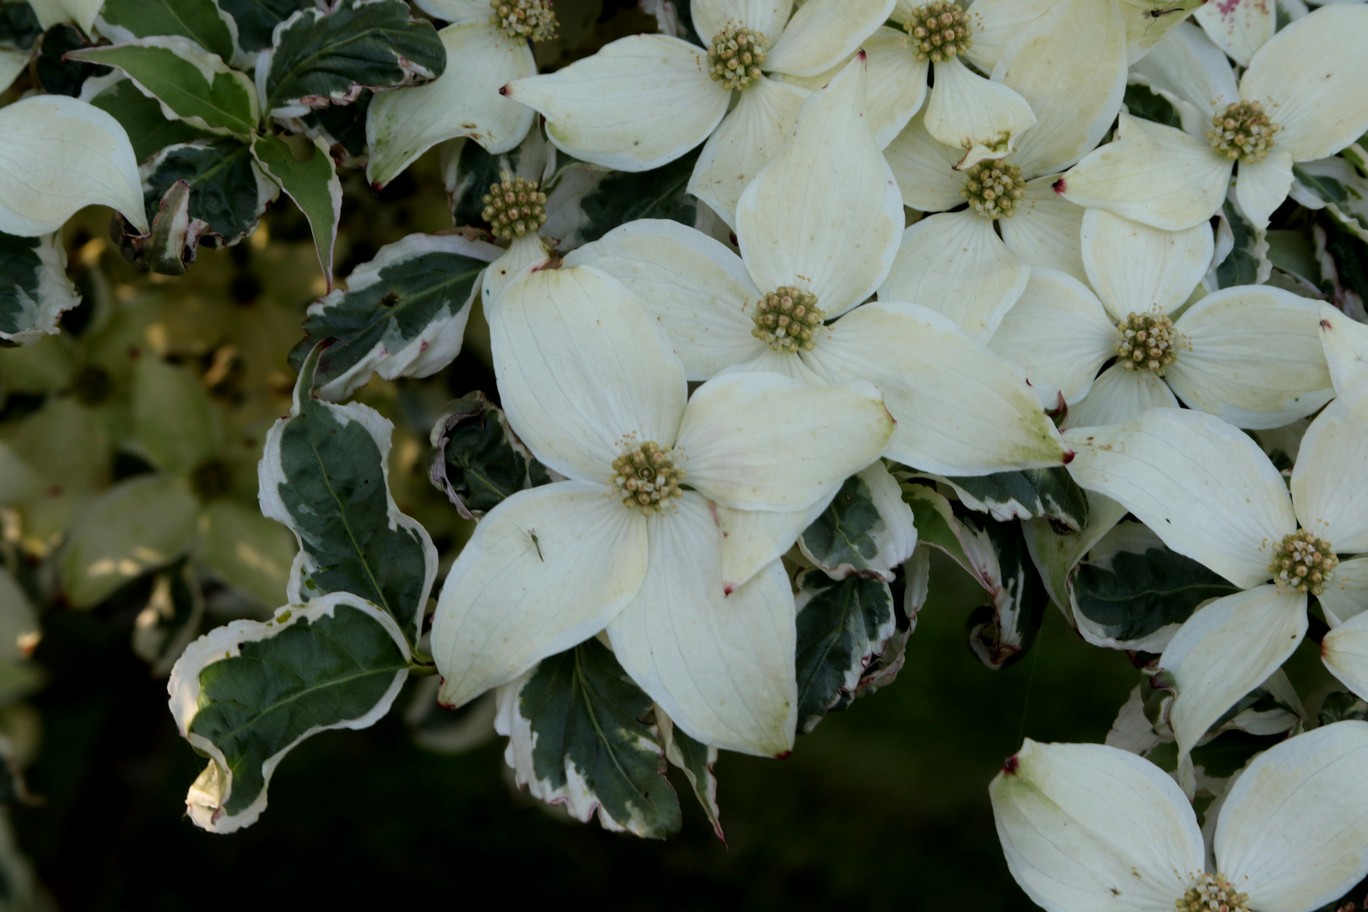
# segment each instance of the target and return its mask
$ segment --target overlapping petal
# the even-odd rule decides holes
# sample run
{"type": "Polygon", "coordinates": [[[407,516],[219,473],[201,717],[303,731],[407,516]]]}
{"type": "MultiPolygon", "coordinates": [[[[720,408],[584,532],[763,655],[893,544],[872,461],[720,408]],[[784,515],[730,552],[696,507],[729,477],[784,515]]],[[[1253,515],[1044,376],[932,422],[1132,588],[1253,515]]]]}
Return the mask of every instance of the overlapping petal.
{"type": "Polygon", "coordinates": [[[1291,489],[1297,515],[1303,527],[1328,540],[1338,553],[1352,554],[1368,552],[1368,487],[1359,482],[1368,467],[1368,388],[1359,387],[1335,399],[1310,425],[1305,433],[1291,481],[1291,489]]]}

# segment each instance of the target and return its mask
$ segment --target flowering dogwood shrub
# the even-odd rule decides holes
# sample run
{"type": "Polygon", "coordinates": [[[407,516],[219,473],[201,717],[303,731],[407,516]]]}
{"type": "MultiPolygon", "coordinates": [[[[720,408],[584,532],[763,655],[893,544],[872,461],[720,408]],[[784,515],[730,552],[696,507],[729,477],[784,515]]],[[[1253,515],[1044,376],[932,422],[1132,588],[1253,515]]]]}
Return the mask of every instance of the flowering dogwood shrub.
{"type": "MultiPolygon", "coordinates": [[[[643,0],[626,34],[595,29],[596,5],[565,0],[6,0],[1,4],[0,209],[0,619],[15,638],[4,661],[22,670],[50,613],[141,599],[131,647],[167,684],[175,726],[206,764],[185,798],[193,824],[216,833],[269,825],[270,779],[298,743],[326,729],[369,727],[412,699],[428,744],[441,727],[497,734],[517,785],[584,822],[656,838],[681,827],[680,783],[718,829],[718,751],[784,757],[828,714],[891,684],[916,653],[915,621],[929,593],[962,569],[984,591],[968,644],[994,670],[1021,659],[1054,609],[1093,647],[1126,652],[1138,672],[1105,744],[1022,744],[989,789],[1008,868],[1031,899],[1045,909],[1315,910],[1338,907],[1368,873],[1368,575],[1368,152],[1368,8],[1357,2],[1150,0],[643,0]],[[394,217],[379,192],[427,164],[442,176],[446,227],[367,249],[346,226],[394,217]],[[200,299],[197,253],[223,246],[270,262],[271,301],[246,320],[200,299]],[[1326,674],[1316,692],[1297,692],[1282,668],[1305,639],[1318,643],[1326,674]],[[276,232],[287,216],[310,245],[307,269],[276,232]],[[76,229],[93,205],[112,217],[107,239],[76,229]],[[487,382],[471,387],[457,360],[480,362],[487,382]]],[[[262,290],[243,272],[229,292],[254,301],[262,290]]]]}

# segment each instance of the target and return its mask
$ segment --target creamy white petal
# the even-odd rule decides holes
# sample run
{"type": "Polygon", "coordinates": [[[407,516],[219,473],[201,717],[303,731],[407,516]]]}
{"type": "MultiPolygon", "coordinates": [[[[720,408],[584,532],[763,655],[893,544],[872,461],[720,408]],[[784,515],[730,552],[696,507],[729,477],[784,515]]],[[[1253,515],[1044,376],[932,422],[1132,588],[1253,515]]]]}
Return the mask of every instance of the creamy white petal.
{"type": "Polygon", "coordinates": [[[1184,303],[1210,267],[1214,250],[1214,234],[1206,221],[1184,231],[1165,231],[1098,209],[1090,209],[1082,220],[1082,256],[1090,283],[1114,320],[1124,320],[1130,312],[1143,313],[1157,311],[1168,314],[1184,303]]]}
{"type": "Polygon", "coordinates": [[[744,189],[792,136],[800,106],[809,93],[799,87],[762,77],[742,92],[736,105],[724,118],[705,143],[686,189],[709,205],[730,226],[735,227],[736,206],[744,189]]]}
{"type": "Polygon", "coordinates": [[[891,269],[877,292],[879,299],[921,304],[949,317],[978,339],[987,340],[1026,287],[1031,269],[1006,247],[994,230],[991,222],[968,210],[962,212],[933,214],[906,229],[891,269]]]}
{"type": "Polygon", "coordinates": [[[1173,907],[1195,873],[1204,869],[1203,839],[1190,805],[1173,781],[1149,761],[1118,748],[1093,744],[1041,744],[1028,740],[991,783],[989,790],[999,837],[1012,875],[1035,903],[1053,912],[1155,912],[1173,907]]]}
{"type": "Polygon", "coordinates": [[[1321,305],[1319,324],[1323,346],[1331,376],[1337,391],[1342,394],[1351,388],[1368,382],[1368,326],[1349,317],[1339,310],[1329,305],[1321,305]]]}
{"type": "Polygon", "coordinates": [[[803,531],[823,513],[831,501],[829,497],[818,501],[805,510],[777,512],[733,509],[714,504],[717,521],[722,531],[722,567],[724,592],[729,593],[738,588],[767,565],[783,556],[794,544],[803,531]]]}
{"type": "Polygon", "coordinates": [[[876,390],[867,384],[811,386],[777,374],[735,372],[714,378],[693,393],[680,427],[677,446],[682,455],[687,484],[718,503],[738,509],[777,510],[802,510],[835,491],[848,476],[866,467],[881,455],[893,431],[893,421],[876,390]]]}
{"type": "Polygon", "coordinates": [[[483,518],[451,569],[439,596],[431,634],[431,650],[442,678],[439,700],[447,706],[460,706],[486,690],[512,680],[544,658],[568,648],[601,631],[636,594],[647,571],[647,519],[639,512],[625,508],[605,485],[568,481],[521,491],[501,503],[483,518]]]}
{"type": "Polygon", "coordinates": [[[1318,410],[1335,395],[1320,344],[1317,303],[1272,286],[1237,286],[1214,292],[1186,310],[1173,326],[1186,343],[1164,376],[1176,394],[1189,406],[1210,412],[1243,429],[1278,428],[1318,410]]]}
{"type": "Polygon", "coordinates": [[[1119,364],[1113,364],[1098,376],[1085,396],[1079,401],[1070,405],[1064,426],[1081,428],[1093,425],[1118,424],[1129,420],[1153,408],[1178,408],[1179,402],[1166,383],[1149,371],[1129,371],[1119,364]]]}
{"type": "Polygon", "coordinates": [[[1080,279],[1086,277],[1081,255],[1081,223],[1085,209],[1059,197],[1051,188],[1052,179],[1045,178],[1029,181],[1016,216],[997,221],[1005,244],[1024,261],[1033,266],[1064,271],[1080,279]]]}
{"type": "Polygon", "coordinates": [[[1211,126],[1210,121],[1217,110],[1239,99],[1239,90],[1229,58],[1192,22],[1184,22],[1173,28],[1158,45],[1131,69],[1131,79],[1145,84],[1175,104],[1186,130],[1199,137],[1211,126]]]}
{"type": "Polygon", "coordinates": [[[1362,50],[1368,39],[1368,7],[1340,5],[1323,8],[1286,26],[1257,50],[1240,84],[1241,99],[1262,101],[1272,120],[1282,127],[1275,137],[1275,148],[1285,151],[1295,162],[1323,158],[1337,152],[1368,130],[1368,94],[1361,89],[1368,80],[1368,57],[1362,50]]]}
{"type": "Polygon", "coordinates": [[[1046,417],[1019,369],[944,317],[922,306],[902,303],[874,302],[860,307],[835,323],[831,337],[822,340],[806,359],[820,373],[832,380],[865,379],[880,389],[890,412],[898,422],[886,454],[889,458],[924,471],[953,476],[979,475],[1019,468],[1059,465],[1065,461],[1065,450],[1052,422],[1046,417]]]}
{"type": "Polygon", "coordinates": [[[859,49],[862,42],[887,20],[894,6],[894,0],[807,0],[794,13],[781,36],[770,48],[763,66],[765,70],[803,77],[817,76],[835,67],[859,49]]]}
{"type": "Polygon", "coordinates": [[[725,246],[698,231],[671,220],[635,220],[613,230],[598,240],[573,250],[563,259],[566,266],[590,265],[618,279],[635,294],[640,304],[660,323],[683,362],[689,380],[703,380],[732,365],[754,358],[766,345],[751,334],[756,325],[749,308],[761,297],[739,257],[725,246]]]}
{"type": "Polygon", "coordinates": [[[1270,912],[1291,912],[1322,907],[1346,893],[1368,873],[1368,781],[1362,773],[1368,761],[1368,722],[1353,720],[1328,725],[1289,739],[1258,755],[1233,784],[1219,813],[1213,845],[1218,866],[1241,891],[1249,893],[1251,907],[1270,912]]]}
{"type": "Polygon", "coordinates": [[[887,146],[907,125],[923,104],[927,94],[930,63],[917,58],[906,45],[907,34],[899,29],[880,27],[865,41],[862,48],[867,55],[868,75],[866,110],[880,145],[887,146]]]}
{"type": "Polygon", "coordinates": [[[927,131],[922,117],[915,117],[908,125],[885,149],[886,159],[896,178],[905,205],[924,212],[939,212],[952,209],[965,203],[966,197],[963,191],[965,179],[961,173],[954,170],[955,165],[963,156],[961,151],[936,142],[927,131]]]}
{"type": "Polygon", "coordinates": [[[1260,230],[1267,228],[1272,214],[1287,197],[1293,178],[1291,157],[1286,149],[1274,148],[1263,161],[1253,164],[1244,161],[1238,165],[1235,181],[1235,197],[1241,210],[1253,225],[1260,230]]]}
{"type": "Polygon", "coordinates": [[[1064,441],[1076,451],[1068,469],[1078,483],[1122,503],[1174,550],[1193,558],[1241,587],[1254,586],[1268,579],[1272,545],[1296,528],[1296,518],[1282,477],[1251,438],[1212,415],[1183,409],[1155,409],[1122,424],[1071,429],[1064,433],[1064,441]]]}
{"type": "MultiPolygon", "coordinates": [[[[968,5],[974,26],[973,43],[965,55],[969,62],[985,73],[991,73],[1008,45],[1054,6],[1053,0],[973,0],[968,5]]],[[[915,0],[906,0],[909,11],[922,3],[915,0]]]]}
{"type": "MultiPolygon", "coordinates": [[[[1368,556],[1346,560],[1341,560],[1326,583],[1324,590],[1317,598],[1328,623],[1333,628],[1368,610],[1368,556]]],[[[1364,679],[1368,682],[1368,667],[1364,667],[1364,679]]],[[[1328,652],[1323,649],[1323,656],[1329,664],[1328,652]]]]}
{"type": "Polygon", "coordinates": [[[737,233],[742,256],[758,288],[767,293],[781,286],[793,285],[813,291],[828,319],[842,313],[871,295],[885,276],[897,249],[904,223],[902,201],[896,183],[863,114],[865,71],[862,60],[847,65],[825,88],[812,94],[803,104],[794,137],[746,189],[737,207],[737,233]]]}
{"type": "Polygon", "coordinates": [[[1029,104],[1015,91],[1002,83],[989,80],[975,73],[956,57],[936,65],[934,86],[925,115],[925,124],[931,135],[943,144],[964,150],[966,156],[958,164],[959,169],[964,170],[985,159],[1002,158],[1013,151],[1021,134],[1037,122],[1029,104]]]}
{"type": "Polygon", "coordinates": [[[1197,610],[1177,631],[1162,654],[1158,666],[1173,674],[1177,692],[1170,709],[1170,720],[1180,754],[1180,770],[1193,747],[1225,712],[1275,672],[1299,645],[1307,629],[1306,596],[1281,591],[1271,583],[1211,601],[1197,610]]]}
{"type": "Polygon", "coordinates": [[[577,158],[623,171],[649,170],[676,159],[703,141],[721,121],[733,94],[707,74],[706,52],[694,45],[665,35],[633,35],[607,44],[595,54],[549,74],[518,80],[504,87],[504,96],[534,109],[546,117],[547,134],[554,145],[577,158]]]}
{"type": "Polygon", "coordinates": [[[484,20],[472,20],[448,26],[438,33],[447,54],[447,67],[439,78],[425,85],[377,93],[367,111],[366,127],[369,156],[367,178],[374,186],[383,186],[408,167],[420,154],[440,142],[458,137],[469,137],[493,154],[506,151],[524,141],[534,116],[528,109],[501,96],[500,89],[508,81],[535,74],[536,65],[527,42],[510,39],[484,20]]]}
{"type": "Polygon", "coordinates": [[[1124,24],[1113,3],[1091,0],[1060,0],[1009,44],[990,75],[1022,95],[1036,115],[1038,124],[1022,136],[1015,158],[1029,178],[1060,171],[1075,163],[1098,144],[1117,116],[1124,92],[1127,69],[1127,50],[1124,24]]]}
{"type": "Polygon", "coordinates": [[[989,344],[993,350],[1021,365],[1043,408],[1053,409],[1061,402],[1074,403],[1086,395],[1103,363],[1114,354],[1118,332],[1094,294],[1080,282],[1067,274],[1051,270],[1031,269],[1024,292],[1005,316],[989,344]]]}
{"type": "Polygon", "coordinates": [[[549,263],[551,252],[539,234],[528,234],[514,240],[507,249],[487,266],[482,277],[480,302],[487,318],[497,308],[499,299],[504,289],[523,272],[535,264],[542,269],[549,263]]]}
{"type": "Polygon", "coordinates": [[[1332,629],[1324,636],[1321,646],[1321,655],[1325,664],[1335,677],[1359,697],[1368,700],[1368,612],[1360,612],[1332,629]]]}
{"type": "Polygon", "coordinates": [[[24,98],[0,109],[0,167],[12,177],[0,186],[0,232],[29,237],[49,234],[60,228],[73,213],[89,205],[104,205],[118,210],[143,233],[148,230],[136,157],[124,128],[108,113],[88,103],[61,95],[40,95],[24,98]]]}
{"type": "Polygon", "coordinates": [[[1224,3],[1208,4],[1194,13],[1194,19],[1198,22],[1215,44],[1241,65],[1248,65],[1255,52],[1273,36],[1276,26],[1276,11],[1273,4],[1238,2],[1232,4],[1224,3]]]}
{"type": "Polygon", "coordinates": [[[639,306],[621,283],[589,267],[538,270],[525,274],[506,289],[490,319],[491,347],[502,405],[513,428],[543,463],[568,477],[607,482],[628,435],[636,435],[637,443],[652,441],[666,447],[672,445],[684,411],[686,392],[685,372],[658,323],[639,306]]]}
{"type": "Polygon", "coordinates": [[[723,596],[718,529],[703,497],[695,494],[684,497],[673,514],[654,517],[649,530],[650,568],[637,596],[606,629],[616,657],[629,676],[666,711],[677,726],[707,745],[761,755],[779,755],[791,749],[796,719],[795,609],[791,588],[780,563],[775,561],[730,596],[723,596]]]}
{"type": "Polygon", "coordinates": [[[1368,465],[1368,388],[1358,387],[1338,397],[1319,414],[1305,432],[1291,479],[1291,489],[1298,519],[1304,527],[1327,539],[1338,553],[1368,553],[1368,486],[1360,482],[1368,465]]]}
{"type": "Polygon", "coordinates": [[[60,23],[70,21],[76,23],[85,33],[90,34],[95,19],[104,4],[104,0],[28,0],[43,29],[47,29],[60,23]]]}
{"type": "Polygon", "coordinates": [[[710,42],[728,23],[739,24],[759,32],[767,37],[771,43],[777,40],[789,18],[792,7],[792,0],[695,0],[689,5],[696,31],[704,42],[710,42]]]}
{"type": "Polygon", "coordinates": [[[1063,177],[1055,188],[1063,197],[1082,206],[1097,207],[1164,230],[1183,230],[1204,223],[1219,209],[1228,192],[1233,163],[1214,154],[1209,145],[1180,130],[1121,113],[1115,139],[1089,154],[1063,177]]]}

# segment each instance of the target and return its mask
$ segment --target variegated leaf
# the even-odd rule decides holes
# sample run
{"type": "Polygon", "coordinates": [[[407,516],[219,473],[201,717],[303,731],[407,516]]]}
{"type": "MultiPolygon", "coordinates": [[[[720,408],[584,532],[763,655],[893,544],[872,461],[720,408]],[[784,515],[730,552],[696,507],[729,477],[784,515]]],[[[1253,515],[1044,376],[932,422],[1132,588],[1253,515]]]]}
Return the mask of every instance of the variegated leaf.
{"type": "Polygon", "coordinates": [[[268,58],[257,65],[264,74],[265,109],[271,117],[298,117],[323,106],[352,104],[365,88],[394,88],[437,78],[445,68],[445,51],[431,22],[413,17],[410,7],[401,0],[340,0],[327,8],[303,9],[277,28],[268,58]]]}
{"type": "Polygon", "coordinates": [[[547,804],[563,806],[572,817],[585,822],[597,812],[600,824],[606,829],[659,839],[679,830],[681,815],[677,797],[665,777],[666,759],[655,725],[641,721],[649,717],[653,701],[632,682],[607,648],[592,638],[571,650],[548,658],[518,680],[500,689],[496,730],[510,739],[505,757],[519,784],[547,804]]]}
{"type": "Polygon", "coordinates": [[[338,222],[341,215],[342,187],[327,147],[320,138],[308,143],[301,140],[294,144],[275,136],[257,136],[253,142],[252,150],[258,164],[298,206],[308,220],[327,289],[331,291],[333,283],[333,258],[338,222]],[[296,149],[305,153],[297,158],[296,149]]]}
{"type": "Polygon", "coordinates": [[[183,738],[211,761],[187,794],[187,812],[194,823],[211,832],[229,833],[255,822],[266,807],[269,782],[278,763],[291,748],[320,730],[369,727],[387,713],[408,675],[411,655],[405,636],[390,615],[350,593],[335,593],[299,606],[281,607],[270,621],[238,620],[192,642],[172,669],[169,685],[170,707],[183,738]]]}
{"type": "Polygon", "coordinates": [[[498,247],[452,235],[441,236],[414,234],[381,249],[373,260],[356,269],[347,279],[347,290],[335,290],[311,306],[304,324],[308,339],[297,349],[327,339],[337,340],[324,352],[319,369],[319,395],[331,400],[347,398],[376,372],[386,378],[429,375],[447,366],[460,351],[471,302],[479,288],[479,277],[485,266],[502,252],[498,247]]]}
{"type": "Polygon", "coordinates": [[[62,313],[78,305],[81,299],[75,285],[67,278],[65,249],[57,233],[36,237],[22,237],[0,233],[0,301],[0,339],[15,343],[28,344],[47,334],[56,334],[62,313]]]}
{"type": "Polygon", "coordinates": [[[212,134],[194,128],[184,121],[167,118],[159,102],[143,93],[131,80],[113,72],[103,77],[88,80],[83,88],[82,99],[107,112],[121,124],[129,136],[137,159],[140,163],[168,146],[212,138],[212,134]]]}
{"type": "Polygon", "coordinates": [[[875,464],[846,480],[826,510],[803,533],[798,543],[804,555],[831,577],[840,579],[852,574],[891,581],[894,577],[894,569],[910,556],[916,544],[916,531],[911,508],[901,500],[897,483],[880,462],[875,464]]]}
{"type": "Polygon", "coordinates": [[[329,593],[351,593],[385,609],[416,642],[437,568],[437,552],[426,530],[415,520],[400,512],[389,491],[387,463],[392,425],[376,411],[362,404],[337,405],[314,399],[313,390],[319,353],[317,349],[306,360],[297,382],[290,416],[277,421],[268,433],[259,470],[260,502],[263,514],[284,524],[296,535],[301,549],[293,565],[286,597],[294,604],[329,593]]]}
{"type": "Polygon", "coordinates": [[[898,626],[891,589],[886,581],[856,576],[835,581],[817,570],[799,576],[796,600],[798,610],[797,631],[798,731],[810,732],[828,712],[844,708],[853,700],[862,676],[884,651],[898,626]]]}
{"type": "Polygon", "coordinates": [[[433,448],[430,475],[433,485],[444,492],[464,518],[475,519],[517,491],[551,481],[547,471],[513,433],[502,411],[493,405],[483,393],[476,391],[448,404],[445,413],[434,425],[429,439],[433,448]]]}
{"type": "Polygon", "coordinates": [[[279,190],[256,163],[249,146],[233,137],[170,146],[142,166],[147,212],[152,215],[152,228],[149,237],[126,239],[132,259],[164,274],[179,274],[193,260],[200,242],[220,247],[235,244],[252,231],[269,203],[278,196],[279,190]]]}
{"type": "Polygon", "coordinates": [[[1174,630],[1204,601],[1233,593],[1240,590],[1198,562],[1169,550],[1155,535],[1139,523],[1122,523],[1101,540],[1072,574],[1070,591],[1073,613],[1081,633],[1089,642],[1111,648],[1160,653],[1174,630]]]}
{"type": "Polygon", "coordinates": [[[255,88],[247,76],[230,68],[217,56],[206,51],[189,38],[173,35],[143,38],[124,44],[84,49],[68,53],[68,58],[114,67],[125,73],[141,91],[159,101],[166,117],[183,120],[195,128],[215,133],[251,137],[260,116],[255,88]]]}
{"type": "Polygon", "coordinates": [[[1229,198],[1216,216],[1219,220],[1216,231],[1215,271],[1220,287],[1226,288],[1238,285],[1250,285],[1264,283],[1272,272],[1266,231],[1257,229],[1245,218],[1229,198]]]}
{"type": "MultiPolygon", "coordinates": [[[[1049,597],[1028,553],[1019,524],[987,523],[981,532],[991,547],[990,562],[979,571],[979,581],[990,598],[989,602],[972,612],[968,621],[970,647],[978,658],[990,668],[1000,669],[1018,660],[1032,644],[1042,622],[1049,597]]],[[[963,523],[972,530],[975,524],[969,517],[963,523]]]]}
{"type": "Polygon", "coordinates": [[[256,52],[272,47],[273,31],[279,24],[299,11],[306,10],[317,6],[316,0],[216,0],[219,7],[234,23],[237,42],[246,57],[255,57],[256,52]]]}
{"type": "Polygon", "coordinates": [[[1045,518],[1077,532],[1086,524],[1088,515],[1086,495],[1072,479],[1063,466],[1047,468],[998,473],[984,476],[945,479],[956,491],[962,503],[971,509],[989,514],[997,521],[1045,518]]]}
{"type": "Polygon", "coordinates": [[[100,10],[101,31],[117,42],[154,36],[184,36],[226,62],[234,57],[234,30],[215,0],[105,0],[100,10]]]}
{"type": "Polygon", "coordinates": [[[725,843],[725,837],[720,821],[720,811],[717,801],[717,783],[714,768],[718,755],[717,748],[697,741],[674,726],[672,720],[657,706],[655,716],[668,761],[673,766],[681,770],[692,787],[695,795],[713,827],[715,835],[725,843]]]}
{"type": "Polygon", "coordinates": [[[548,209],[552,214],[545,229],[548,234],[562,239],[566,247],[575,247],[598,239],[614,228],[637,219],[668,219],[692,226],[695,222],[698,206],[696,199],[686,191],[698,157],[696,149],[658,168],[643,172],[615,171],[573,160],[557,172],[548,194],[548,209]]]}

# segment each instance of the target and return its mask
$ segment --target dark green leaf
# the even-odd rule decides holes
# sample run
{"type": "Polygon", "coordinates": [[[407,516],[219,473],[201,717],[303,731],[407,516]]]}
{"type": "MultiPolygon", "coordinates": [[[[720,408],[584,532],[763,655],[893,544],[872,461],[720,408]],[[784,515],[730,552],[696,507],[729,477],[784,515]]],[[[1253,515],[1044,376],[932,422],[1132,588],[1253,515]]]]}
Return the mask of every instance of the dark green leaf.
{"type": "Polygon", "coordinates": [[[1081,530],[1087,519],[1087,501],[1083,490],[1076,484],[1063,466],[996,473],[984,476],[946,479],[960,495],[962,502],[971,509],[989,513],[996,520],[1048,518],[1074,531],[1081,530]]]}
{"type": "Polygon", "coordinates": [[[1323,230],[1323,256],[1319,258],[1322,265],[1321,283],[1335,301],[1346,301],[1356,297],[1360,300],[1368,300],[1368,243],[1331,216],[1318,214],[1315,224],[1323,230]]]}
{"type": "Polygon", "coordinates": [[[306,9],[296,14],[282,28],[268,62],[265,82],[266,110],[271,116],[296,117],[323,106],[353,103],[364,88],[391,88],[434,79],[445,69],[445,50],[431,22],[413,18],[410,8],[403,0],[341,0],[332,10],[306,9]]]}
{"type": "Polygon", "coordinates": [[[281,757],[301,740],[326,729],[367,727],[385,715],[407,676],[410,655],[403,636],[390,617],[352,595],[338,593],[301,607],[281,608],[270,622],[238,620],[191,643],[173,670],[170,683],[171,707],[184,736],[212,760],[187,797],[191,818],[204,828],[226,833],[254,822],[266,806],[268,781],[281,757]]]}
{"type": "Polygon", "coordinates": [[[805,554],[830,575],[845,575],[831,572],[844,567],[858,571],[867,568],[877,555],[879,548],[875,536],[883,525],[869,488],[858,476],[852,476],[845,481],[826,511],[804,531],[801,538],[805,554]]]}
{"type": "Polygon", "coordinates": [[[0,340],[19,343],[31,343],[46,334],[56,333],[61,313],[80,304],[80,298],[75,287],[66,276],[66,258],[59,234],[36,237],[19,237],[0,233],[0,340]]]}
{"type": "Polygon", "coordinates": [[[665,776],[666,760],[654,725],[641,721],[650,717],[653,703],[625,674],[610,651],[592,638],[575,648],[542,661],[513,692],[502,696],[499,731],[510,736],[509,758],[518,781],[540,800],[563,806],[575,818],[586,822],[596,811],[603,827],[659,839],[680,829],[679,801],[665,776]]]}
{"type": "Polygon", "coordinates": [[[190,263],[200,242],[220,247],[234,244],[251,232],[271,201],[278,195],[278,187],[259,169],[247,144],[233,138],[188,143],[167,148],[144,167],[145,202],[152,225],[152,236],[145,240],[131,240],[133,260],[170,274],[178,274],[175,262],[190,263]]]}
{"type": "Polygon", "coordinates": [[[798,584],[797,650],[796,665],[799,703],[797,725],[799,732],[810,732],[827,712],[849,705],[865,671],[881,654],[898,629],[890,586],[885,581],[855,576],[836,581],[814,570],[800,576],[798,584]]]}
{"type": "Polygon", "coordinates": [[[501,411],[478,390],[448,404],[442,417],[438,419],[432,433],[433,450],[430,474],[433,485],[445,493],[464,518],[475,519],[517,491],[550,481],[547,471],[514,436],[501,411]]]}
{"type": "Polygon", "coordinates": [[[90,99],[91,103],[115,117],[128,134],[133,146],[136,158],[141,162],[166,147],[211,138],[208,134],[182,121],[168,119],[162,112],[160,104],[137,89],[131,80],[121,79],[90,99]]]}
{"type": "Polygon", "coordinates": [[[1314,173],[1302,167],[1293,165],[1293,175],[1295,180],[1314,193],[1325,203],[1342,203],[1361,196],[1354,188],[1347,186],[1330,173],[1314,173]]]}
{"type": "Polygon", "coordinates": [[[297,12],[314,7],[317,0],[217,0],[219,7],[236,22],[238,37],[238,43],[244,52],[251,54],[271,47],[273,31],[278,24],[297,12]]]}
{"type": "Polygon", "coordinates": [[[1087,625],[1092,642],[1109,642],[1115,648],[1160,651],[1164,632],[1184,622],[1201,602],[1240,591],[1195,560],[1173,552],[1149,535],[1139,538],[1131,534],[1135,524],[1125,524],[1099,543],[1088,558],[1074,572],[1072,586],[1074,606],[1079,623],[1087,625]]]}
{"type": "Polygon", "coordinates": [[[79,95],[85,80],[93,76],[109,72],[108,68],[92,64],[65,60],[65,55],[69,52],[87,47],[89,42],[75,26],[60,23],[43,33],[38,42],[38,53],[33,65],[33,71],[41,88],[47,93],[66,95],[74,97],[79,95]]]}
{"type": "Polygon", "coordinates": [[[437,554],[429,536],[419,523],[399,511],[387,487],[386,470],[392,425],[372,409],[360,404],[335,405],[313,398],[312,391],[318,355],[316,351],[306,362],[297,383],[291,416],[276,422],[267,436],[260,474],[262,513],[292,529],[302,549],[292,571],[287,595],[294,604],[327,593],[351,593],[386,609],[415,640],[437,569],[437,554]]]}
{"type": "Polygon", "coordinates": [[[308,338],[295,351],[325,339],[337,340],[324,354],[319,370],[319,394],[329,399],[342,399],[367,382],[373,372],[387,378],[430,375],[450,363],[460,351],[470,303],[479,287],[478,279],[485,266],[502,252],[498,247],[452,235],[439,236],[414,234],[381,249],[374,259],[355,270],[347,279],[347,291],[335,290],[311,307],[304,325],[308,338]]]}
{"type": "Polygon", "coordinates": [[[482,199],[492,185],[502,180],[504,174],[518,174],[518,162],[521,146],[503,154],[491,155],[480,144],[462,137],[451,141],[443,150],[443,172],[454,225],[458,226],[487,225],[482,214],[484,206],[482,199]]]}
{"type": "Polygon", "coordinates": [[[693,224],[697,208],[697,200],[686,192],[698,155],[695,151],[657,169],[635,173],[607,171],[588,164],[574,163],[559,171],[553,183],[548,181],[548,211],[561,209],[574,214],[569,216],[562,215],[563,224],[557,224],[555,233],[564,238],[566,247],[575,247],[598,239],[611,230],[627,222],[644,218],[670,219],[689,225],[693,224]]]}
{"type": "Polygon", "coordinates": [[[1153,91],[1148,87],[1134,82],[1125,88],[1124,102],[1129,113],[1134,116],[1178,129],[1182,129],[1181,117],[1169,101],[1153,91]]]}
{"type": "Polygon", "coordinates": [[[1233,248],[1230,253],[1217,267],[1217,274],[1220,286],[1224,288],[1240,285],[1258,284],[1266,280],[1271,270],[1271,265],[1268,260],[1268,247],[1264,232],[1256,230],[1239,212],[1237,207],[1228,199],[1218,214],[1233,236],[1233,248]]]}
{"type": "Polygon", "coordinates": [[[232,34],[220,10],[214,0],[105,0],[100,12],[102,19],[111,26],[128,31],[133,37],[166,36],[178,35],[191,39],[203,48],[225,61],[231,60],[234,54],[232,34]]]}
{"type": "Polygon", "coordinates": [[[331,290],[333,282],[333,255],[338,223],[341,212],[342,190],[333,162],[322,140],[302,144],[307,151],[307,157],[297,159],[290,144],[276,136],[260,136],[254,141],[253,152],[263,169],[297,205],[308,219],[327,288],[331,290]]]}
{"type": "Polygon", "coordinates": [[[332,156],[341,168],[348,169],[364,167],[364,159],[367,152],[366,129],[367,114],[373,95],[364,95],[353,104],[344,106],[334,106],[316,110],[299,119],[298,128],[306,135],[319,138],[328,144],[332,156]]]}
{"type": "Polygon", "coordinates": [[[10,2],[0,3],[0,45],[24,49],[30,49],[43,30],[31,5],[26,2],[10,2]]]}
{"type": "Polygon", "coordinates": [[[1335,691],[1326,695],[1322,702],[1318,717],[1318,726],[1325,726],[1338,721],[1349,720],[1368,721],[1368,701],[1350,692],[1344,691],[1335,691]]]}

